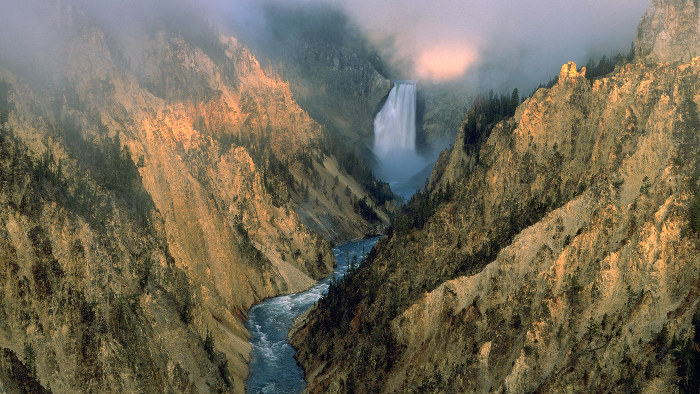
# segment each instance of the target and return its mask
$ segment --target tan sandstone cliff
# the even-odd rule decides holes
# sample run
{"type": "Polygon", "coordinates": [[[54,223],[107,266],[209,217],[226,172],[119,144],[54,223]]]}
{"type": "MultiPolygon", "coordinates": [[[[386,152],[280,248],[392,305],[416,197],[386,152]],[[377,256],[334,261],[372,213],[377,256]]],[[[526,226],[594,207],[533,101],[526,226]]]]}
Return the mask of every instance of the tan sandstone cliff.
{"type": "Polygon", "coordinates": [[[79,391],[180,392],[243,391],[250,349],[243,323],[247,309],[264,298],[305,289],[332,270],[333,260],[329,242],[382,231],[388,215],[375,205],[378,217],[371,223],[353,209],[353,202],[371,197],[351,175],[338,168],[335,158],[323,153],[323,130],[293,100],[288,84],[264,72],[252,54],[235,39],[197,25],[196,13],[185,17],[197,34],[154,21],[150,31],[128,32],[109,30],[73,1],[34,2],[45,40],[60,37],[60,45],[45,53],[26,53],[26,59],[1,54],[0,67],[2,85],[1,206],[0,346],[4,353],[0,376],[11,378],[22,365],[39,384],[58,392],[79,391]]]}

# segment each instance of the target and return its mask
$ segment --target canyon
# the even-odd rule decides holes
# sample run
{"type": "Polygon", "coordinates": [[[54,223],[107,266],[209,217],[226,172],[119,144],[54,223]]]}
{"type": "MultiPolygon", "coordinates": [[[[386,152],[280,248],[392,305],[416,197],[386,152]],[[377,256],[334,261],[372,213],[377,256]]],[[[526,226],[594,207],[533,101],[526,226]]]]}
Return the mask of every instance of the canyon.
{"type": "Polygon", "coordinates": [[[611,72],[593,78],[571,61],[563,65],[551,88],[540,88],[521,101],[516,93],[499,116],[456,86],[409,80],[381,58],[368,39],[337,8],[303,8],[269,1],[263,10],[266,31],[218,28],[198,4],[126,1],[96,5],[80,0],[28,0],[2,9],[0,25],[24,34],[0,38],[0,392],[245,392],[252,349],[249,310],[267,299],[290,320],[289,301],[303,298],[295,313],[318,301],[292,323],[288,338],[307,383],[294,371],[294,387],[310,392],[697,392],[700,378],[700,13],[696,0],[654,0],[639,24],[633,57],[619,59],[611,72]],[[343,249],[364,256],[364,246],[373,250],[362,260],[336,264],[343,249]]]}

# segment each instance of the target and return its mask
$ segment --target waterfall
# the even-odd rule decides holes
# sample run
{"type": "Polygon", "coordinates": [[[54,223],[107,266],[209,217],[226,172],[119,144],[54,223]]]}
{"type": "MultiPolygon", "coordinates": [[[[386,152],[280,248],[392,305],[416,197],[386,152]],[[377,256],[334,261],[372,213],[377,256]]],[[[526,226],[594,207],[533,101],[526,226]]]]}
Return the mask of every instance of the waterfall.
{"type": "Polygon", "coordinates": [[[374,151],[380,160],[384,161],[391,158],[392,154],[398,151],[415,152],[416,120],[416,81],[395,81],[384,105],[377,115],[374,121],[374,151]]]}
{"type": "Polygon", "coordinates": [[[384,105],[374,119],[374,146],[373,150],[378,160],[374,171],[380,178],[390,184],[395,193],[408,198],[418,189],[422,187],[425,179],[418,176],[425,168],[428,163],[416,150],[416,81],[394,81],[394,85],[389,94],[384,105]]]}

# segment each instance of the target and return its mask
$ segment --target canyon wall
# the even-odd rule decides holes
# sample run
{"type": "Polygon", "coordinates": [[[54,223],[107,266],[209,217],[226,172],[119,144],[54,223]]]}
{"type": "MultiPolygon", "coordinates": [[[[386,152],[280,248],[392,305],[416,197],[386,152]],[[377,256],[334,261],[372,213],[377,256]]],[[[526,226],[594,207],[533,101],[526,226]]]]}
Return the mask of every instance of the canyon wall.
{"type": "Polygon", "coordinates": [[[294,101],[288,84],[273,74],[264,72],[251,52],[234,38],[222,35],[192,14],[185,15],[188,27],[173,26],[179,19],[158,19],[142,30],[114,30],[74,2],[57,0],[48,3],[35,2],[42,40],[59,45],[50,52],[2,53],[0,59],[2,146],[1,275],[0,280],[2,324],[0,344],[4,351],[1,375],[7,388],[33,383],[57,391],[243,391],[250,349],[242,322],[249,307],[265,298],[306,289],[331,272],[334,263],[330,243],[381,232],[390,220],[382,205],[327,151],[323,128],[294,101]]]}

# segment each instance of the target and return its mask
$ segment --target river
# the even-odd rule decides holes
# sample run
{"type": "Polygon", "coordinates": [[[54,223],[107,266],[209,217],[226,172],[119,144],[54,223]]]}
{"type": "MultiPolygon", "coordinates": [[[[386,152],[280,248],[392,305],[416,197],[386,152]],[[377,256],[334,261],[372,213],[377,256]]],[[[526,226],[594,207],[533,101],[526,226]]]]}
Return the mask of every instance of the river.
{"type": "MultiPolygon", "coordinates": [[[[308,291],[268,299],[250,309],[246,326],[251,334],[250,342],[253,347],[251,357],[249,377],[246,381],[246,392],[251,393],[301,393],[306,385],[302,369],[294,359],[295,349],[287,342],[287,335],[294,319],[307,310],[327,292],[331,277],[320,281],[308,291]]],[[[341,277],[347,272],[350,261],[355,257],[360,261],[364,254],[368,254],[380,237],[375,237],[341,245],[333,249],[337,266],[332,277],[341,277]]]]}

